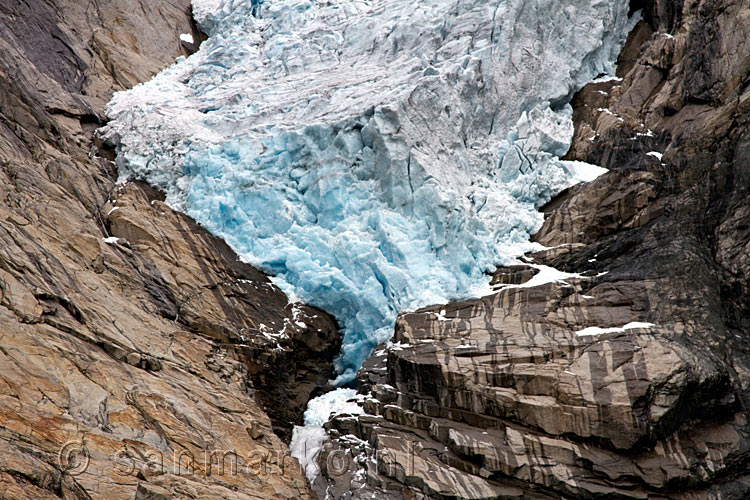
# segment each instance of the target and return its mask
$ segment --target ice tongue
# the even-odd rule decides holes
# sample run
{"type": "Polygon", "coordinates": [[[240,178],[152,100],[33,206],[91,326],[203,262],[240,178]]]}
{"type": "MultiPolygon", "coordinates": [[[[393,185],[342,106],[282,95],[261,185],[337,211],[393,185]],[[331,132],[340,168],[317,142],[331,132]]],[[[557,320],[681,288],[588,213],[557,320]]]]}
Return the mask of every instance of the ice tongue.
{"type": "Polygon", "coordinates": [[[193,0],[197,20],[210,37],[190,58],[183,58],[150,81],[113,97],[104,137],[119,147],[118,164],[122,178],[141,178],[166,191],[168,204],[189,214],[215,234],[225,239],[244,260],[274,274],[276,283],[290,293],[337,316],[346,333],[337,366],[339,383],[349,382],[374,345],[390,338],[397,314],[405,309],[465,297],[485,283],[485,272],[531,248],[528,237],[542,223],[537,208],[562,189],[582,179],[589,180],[595,170],[557,160],[566,150],[572,135],[570,95],[585,82],[601,74],[612,74],[613,64],[631,24],[627,1],[571,0],[423,0],[340,0],[332,3],[303,0],[266,0],[260,16],[252,3],[233,0],[193,0]]]}

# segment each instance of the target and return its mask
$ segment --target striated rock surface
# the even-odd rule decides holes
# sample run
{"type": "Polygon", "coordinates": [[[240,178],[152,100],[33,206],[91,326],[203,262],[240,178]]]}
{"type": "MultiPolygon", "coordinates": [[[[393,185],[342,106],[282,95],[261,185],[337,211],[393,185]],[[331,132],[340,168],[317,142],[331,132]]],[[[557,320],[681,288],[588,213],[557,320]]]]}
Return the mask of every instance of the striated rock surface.
{"type": "MultiPolygon", "coordinates": [[[[645,14],[620,56],[620,80],[590,84],[574,98],[575,138],[567,158],[600,164],[612,171],[592,183],[572,188],[545,207],[546,222],[534,238],[550,249],[528,256],[527,265],[500,269],[494,275],[495,292],[485,298],[424,309],[400,316],[392,343],[380,347],[357,376],[368,415],[337,417],[326,425],[331,438],[317,459],[322,473],[313,485],[319,494],[336,498],[537,499],[743,499],[750,496],[750,387],[749,206],[750,6],[747,1],[633,1],[645,14]]],[[[317,310],[292,303],[260,272],[239,262],[227,246],[166,206],[160,193],[138,182],[116,186],[109,152],[94,148],[93,130],[106,120],[102,110],[112,91],[133,85],[196,47],[178,41],[182,32],[201,40],[190,18],[187,2],[9,2],[0,5],[0,322],[0,499],[312,498],[304,476],[282,442],[309,397],[325,389],[339,341],[333,320],[317,310]]]]}
{"type": "Polygon", "coordinates": [[[168,209],[159,193],[142,184],[115,185],[115,165],[94,146],[93,130],[104,121],[103,110],[113,91],[141,82],[195,47],[179,41],[181,32],[202,40],[191,19],[189,1],[25,2],[11,0],[0,5],[0,364],[0,499],[311,498],[305,479],[280,438],[299,420],[308,397],[329,384],[331,360],[340,343],[335,322],[319,311],[291,302],[264,274],[238,261],[237,256],[187,217],[168,209]]]}
{"type": "Polygon", "coordinates": [[[644,19],[632,33],[620,57],[619,79],[587,85],[574,99],[576,134],[567,158],[599,164],[612,171],[591,183],[572,188],[544,207],[546,222],[534,239],[550,249],[527,256],[528,267],[503,268],[494,275],[495,293],[481,299],[433,307],[400,316],[394,338],[367,361],[358,378],[368,416],[338,416],[326,425],[331,438],[317,459],[322,473],[314,487],[336,498],[701,499],[742,499],[750,497],[749,383],[750,367],[750,298],[748,294],[750,111],[749,3],[745,1],[657,1],[633,2],[633,8],[644,8],[644,19]]]}

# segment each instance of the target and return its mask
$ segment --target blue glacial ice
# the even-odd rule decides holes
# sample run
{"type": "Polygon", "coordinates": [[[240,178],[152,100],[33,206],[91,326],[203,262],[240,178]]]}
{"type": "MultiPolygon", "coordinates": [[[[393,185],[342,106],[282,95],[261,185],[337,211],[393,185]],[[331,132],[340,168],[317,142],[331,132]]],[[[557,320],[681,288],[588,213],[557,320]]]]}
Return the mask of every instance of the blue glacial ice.
{"type": "Polygon", "coordinates": [[[166,191],[168,204],[190,215],[215,234],[225,239],[244,260],[276,276],[275,282],[291,295],[334,314],[344,329],[344,344],[336,364],[340,383],[349,381],[374,346],[390,337],[396,315],[403,310],[470,296],[488,282],[484,273],[532,248],[528,238],[543,221],[537,209],[560,190],[588,178],[592,170],[558,160],[569,147],[573,132],[569,100],[578,87],[601,74],[613,74],[615,58],[632,24],[626,0],[302,0],[265,0],[262,19],[251,15],[251,0],[193,0],[198,24],[211,36],[196,54],[178,61],[150,81],[115,95],[107,110],[111,120],[102,135],[117,146],[121,179],[142,179],[166,191]]]}

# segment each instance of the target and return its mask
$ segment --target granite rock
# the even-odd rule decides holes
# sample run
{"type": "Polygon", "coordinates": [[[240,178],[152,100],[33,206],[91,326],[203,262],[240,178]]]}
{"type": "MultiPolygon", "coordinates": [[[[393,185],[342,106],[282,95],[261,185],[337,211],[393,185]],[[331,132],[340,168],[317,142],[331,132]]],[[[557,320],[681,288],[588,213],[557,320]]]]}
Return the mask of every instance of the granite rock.
{"type": "Polygon", "coordinates": [[[392,343],[380,347],[359,373],[359,388],[366,398],[366,416],[339,415],[326,426],[331,438],[318,458],[322,478],[315,486],[340,498],[692,499],[743,499],[750,495],[748,421],[750,358],[750,296],[748,292],[748,179],[750,75],[746,50],[750,32],[750,4],[745,1],[709,1],[649,0],[632,2],[633,9],[644,8],[644,16],[621,53],[617,79],[589,84],[574,97],[575,138],[566,158],[598,164],[611,170],[595,181],[568,189],[544,207],[545,222],[534,238],[548,249],[525,257],[528,267],[499,269],[494,276],[495,293],[480,299],[437,306],[400,316],[392,343]],[[574,276],[536,286],[525,285],[544,264],[574,276]]]}

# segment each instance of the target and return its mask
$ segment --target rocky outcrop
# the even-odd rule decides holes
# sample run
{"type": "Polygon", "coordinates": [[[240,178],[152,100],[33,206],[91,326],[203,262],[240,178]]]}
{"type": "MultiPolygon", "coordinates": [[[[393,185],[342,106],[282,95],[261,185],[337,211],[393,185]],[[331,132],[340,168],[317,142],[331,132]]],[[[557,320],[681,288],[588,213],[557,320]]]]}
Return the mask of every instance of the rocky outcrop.
{"type": "Polygon", "coordinates": [[[280,438],[299,418],[309,396],[328,385],[332,357],[339,345],[337,329],[330,316],[290,301],[261,272],[240,262],[235,254],[188,218],[167,208],[159,193],[141,184],[115,185],[115,165],[94,144],[93,130],[106,120],[102,111],[112,92],[141,82],[192,48],[179,41],[179,33],[192,32],[194,40],[202,39],[191,20],[188,0],[164,2],[81,2],[55,0],[48,2],[3,2],[0,6],[0,335],[0,497],[4,499],[93,498],[310,498],[305,479],[280,438]]]}
{"type": "Polygon", "coordinates": [[[401,316],[392,347],[382,348],[380,358],[388,371],[379,371],[374,358],[360,375],[361,386],[371,391],[364,407],[370,415],[356,419],[342,415],[329,424],[335,445],[322,455],[324,472],[339,487],[350,478],[331,468],[330,453],[337,452],[360,468],[367,486],[352,498],[367,498],[372,492],[400,499],[408,489],[417,490],[416,498],[709,498],[706,490],[713,482],[746,469],[750,442],[743,436],[746,422],[724,363],[673,339],[684,333],[682,324],[651,325],[644,320],[655,320],[649,299],[656,296],[661,282],[610,282],[607,277],[594,275],[528,288],[511,286],[483,299],[448,305],[401,316]]]}
{"type": "Polygon", "coordinates": [[[339,351],[340,339],[335,321],[323,312],[298,303],[293,303],[258,270],[240,263],[235,253],[222,241],[210,235],[189,218],[172,211],[163,201],[163,194],[142,183],[130,183],[116,188],[103,208],[105,229],[111,236],[106,240],[115,251],[126,256],[136,256],[136,273],[142,277],[155,308],[154,312],[190,331],[214,340],[218,345],[231,346],[239,360],[243,361],[258,401],[271,418],[274,432],[288,442],[292,427],[301,422],[308,399],[330,388],[329,381],[334,375],[331,361],[339,351]]]}
{"type": "Polygon", "coordinates": [[[534,239],[550,249],[527,256],[528,268],[499,269],[494,278],[496,292],[481,299],[430,308],[401,316],[392,343],[379,349],[359,374],[359,387],[366,397],[367,416],[338,416],[326,426],[332,438],[318,458],[322,474],[315,487],[340,498],[497,498],[742,499],[750,496],[750,443],[748,439],[750,296],[748,292],[749,143],[750,75],[748,1],[632,2],[645,13],[620,57],[620,79],[587,85],[574,99],[576,136],[567,158],[599,164],[612,170],[592,183],[572,188],[544,207],[546,222],[534,239]],[[547,265],[568,273],[539,286],[548,270],[547,265]]]}

